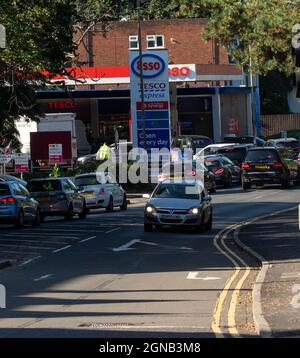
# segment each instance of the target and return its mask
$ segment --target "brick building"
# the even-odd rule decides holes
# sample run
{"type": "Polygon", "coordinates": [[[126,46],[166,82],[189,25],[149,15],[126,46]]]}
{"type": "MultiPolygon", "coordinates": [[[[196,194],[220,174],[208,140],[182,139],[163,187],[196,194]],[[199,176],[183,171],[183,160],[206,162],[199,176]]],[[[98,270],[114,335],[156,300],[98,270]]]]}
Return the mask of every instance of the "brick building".
{"type": "MultiPolygon", "coordinates": [[[[169,59],[169,68],[189,69],[189,76],[177,76],[174,80],[170,76],[171,104],[172,115],[177,117],[181,134],[202,134],[210,136],[216,141],[220,141],[228,132],[228,126],[233,117],[237,120],[239,134],[252,134],[252,113],[250,89],[247,85],[247,79],[242,70],[232,63],[226,50],[214,41],[203,41],[202,34],[207,23],[207,19],[179,19],[157,21],[151,20],[142,22],[142,42],[143,50],[158,50],[164,48],[168,49],[169,59]]],[[[90,136],[95,143],[105,139],[113,143],[115,130],[117,127],[121,139],[130,139],[129,128],[128,124],[130,107],[129,74],[129,50],[136,50],[138,45],[137,38],[137,23],[133,21],[124,21],[113,24],[106,32],[98,25],[84,37],[78,51],[79,58],[83,64],[82,68],[72,72],[73,80],[66,79],[65,84],[72,87],[68,94],[62,91],[50,92],[43,92],[39,94],[41,105],[46,112],[62,112],[71,111],[77,113],[77,119],[85,125],[90,136]],[[74,102],[72,106],[63,103],[74,102]]],[[[257,120],[259,116],[259,105],[257,105],[257,120]]],[[[62,80],[65,78],[58,77],[53,80],[62,80]]]]}

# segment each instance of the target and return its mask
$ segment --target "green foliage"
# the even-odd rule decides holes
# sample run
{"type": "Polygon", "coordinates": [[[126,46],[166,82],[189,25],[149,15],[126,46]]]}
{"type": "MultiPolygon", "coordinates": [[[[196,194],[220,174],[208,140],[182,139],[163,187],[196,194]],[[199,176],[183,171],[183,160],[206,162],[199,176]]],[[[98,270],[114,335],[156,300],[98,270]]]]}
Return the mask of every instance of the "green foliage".
{"type": "Polygon", "coordinates": [[[283,0],[249,0],[245,1],[239,0],[206,0],[204,5],[211,9],[209,24],[205,34],[206,39],[217,38],[222,45],[229,47],[231,42],[236,39],[239,39],[239,46],[235,47],[231,47],[231,55],[238,63],[241,66],[247,67],[250,62],[250,55],[252,60],[253,72],[257,74],[266,74],[271,71],[276,70],[290,74],[293,70],[291,55],[292,28],[296,23],[300,23],[300,12],[296,5],[297,1],[283,0]]]}
{"type": "Polygon", "coordinates": [[[73,34],[75,15],[75,0],[0,0],[0,23],[6,27],[6,48],[0,50],[0,136],[5,138],[14,137],[14,142],[17,142],[16,131],[13,121],[20,115],[26,115],[34,120],[39,114],[35,96],[36,90],[44,88],[51,73],[64,73],[65,68],[69,63],[68,53],[74,52],[73,34]],[[46,69],[50,74],[43,73],[46,69]]]}

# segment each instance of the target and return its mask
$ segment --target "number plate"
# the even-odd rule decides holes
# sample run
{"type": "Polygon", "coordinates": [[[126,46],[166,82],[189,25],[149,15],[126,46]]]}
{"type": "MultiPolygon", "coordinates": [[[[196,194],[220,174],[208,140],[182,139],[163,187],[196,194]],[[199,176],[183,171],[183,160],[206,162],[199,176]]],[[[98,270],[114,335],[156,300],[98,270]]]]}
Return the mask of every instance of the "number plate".
{"type": "Polygon", "coordinates": [[[181,220],[183,218],[179,215],[163,215],[162,214],[161,219],[166,220],[175,220],[173,219],[177,220],[181,220]]]}
{"type": "Polygon", "coordinates": [[[268,169],[271,168],[267,165],[256,165],[255,168],[258,169],[268,169]]]}

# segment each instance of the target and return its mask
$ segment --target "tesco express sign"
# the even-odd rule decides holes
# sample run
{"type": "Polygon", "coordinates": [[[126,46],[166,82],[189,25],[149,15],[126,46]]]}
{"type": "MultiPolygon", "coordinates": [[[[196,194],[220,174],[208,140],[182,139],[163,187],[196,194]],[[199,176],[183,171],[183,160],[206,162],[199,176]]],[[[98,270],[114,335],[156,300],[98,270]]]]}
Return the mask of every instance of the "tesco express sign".
{"type": "MultiPolygon", "coordinates": [[[[163,73],[166,67],[165,63],[162,58],[157,55],[153,54],[143,54],[142,57],[143,73],[143,77],[146,78],[153,78],[157,77],[163,73]]],[[[131,64],[131,68],[132,72],[137,76],[140,76],[140,70],[141,66],[139,56],[134,59],[133,60],[131,64]]]]}

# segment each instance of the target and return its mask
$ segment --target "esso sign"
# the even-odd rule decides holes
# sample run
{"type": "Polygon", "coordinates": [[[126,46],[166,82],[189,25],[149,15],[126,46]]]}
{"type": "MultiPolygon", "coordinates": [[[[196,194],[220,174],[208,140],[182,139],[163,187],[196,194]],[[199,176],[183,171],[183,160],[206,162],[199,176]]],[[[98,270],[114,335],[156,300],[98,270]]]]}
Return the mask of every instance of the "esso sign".
{"type": "MultiPolygon", "coordinates": [[[[146,78],[154,78],[160,76],[164,71],[166,66],[164,61],[160,56],[153,54],[143,54],[142,57],[143,73],[143,77],[146,78]]],[[[132,61],[131,66],[132,72],[137,76],[141,75],[140,74],[141,65],[140,61],[139,56],[132,61]]]]}
{"type": "Polygon", "coordinates": [[[190,72],[190,71],[189,67],[173,67],[168,69],[168,73],[170,77],[181,77],[179,76],[185,77],[189,76],[190,72]]]}

